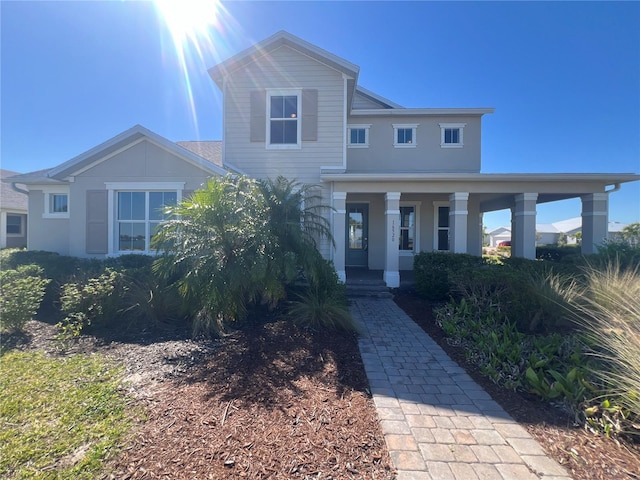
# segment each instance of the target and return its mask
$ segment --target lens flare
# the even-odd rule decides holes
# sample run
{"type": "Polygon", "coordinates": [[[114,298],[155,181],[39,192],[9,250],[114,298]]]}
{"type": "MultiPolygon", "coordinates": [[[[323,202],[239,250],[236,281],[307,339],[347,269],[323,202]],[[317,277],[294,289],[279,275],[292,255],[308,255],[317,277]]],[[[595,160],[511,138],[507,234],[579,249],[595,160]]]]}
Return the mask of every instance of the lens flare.
{"type": "Polygon", "coordinates": [[[230,33],[236,31],[237,27],[228,13],[219,0],[155,0],[154,4],[160,18],[166,27],[170,40],[170,47],[176,58],[180,67],[188,100],[193,123],[197,131],[199,130],[194,99],[193,81],[190,77],[190,70],[198,72],[198,76],[210,66],[219,62],[226,53],[226,47],[230,33]]]}

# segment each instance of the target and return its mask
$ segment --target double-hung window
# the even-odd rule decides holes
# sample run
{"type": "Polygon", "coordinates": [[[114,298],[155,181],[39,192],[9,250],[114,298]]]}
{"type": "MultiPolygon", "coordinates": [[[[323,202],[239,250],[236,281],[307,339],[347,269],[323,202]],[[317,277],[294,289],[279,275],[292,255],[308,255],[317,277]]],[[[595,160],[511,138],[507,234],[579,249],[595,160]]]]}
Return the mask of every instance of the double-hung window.
{"type": "Polygon", "coordinates": [[[369,144],[369,135],[370,124],[364,125],[348,125],[348,148],[368,148],[369,144]]]}
{"type": "Polygon", "coordinates": [[[400,206],[400,224],[399,247],[400,252],[415,252],[416,212],[414,206],[400,206]]]}
{"type": "Polygon", "coordinates": [[[300,148],[301,126],[301,96],[300,92],[294,91],[273,91],[268,94],[267,111],[268,125],[267,129],[268,135],[268,146],[271,148],[300,148]]]}
{"type": "Polygon", "coordinates": [[[449,251],[449,216],[450,208],[448,202],[434,202],[435,224],[434,250],[443,251],[449,251]]]}
{"type": "Polygon", "coordinates": [[[161,221],[165,220],[164,207],[176,204],[178,200],[176,191],[117,191],[116,196],[116,218],[117,252],[149,252],[151,241],[161,221]]]}
{"type": "Polygon", "coordinates": [[[441,148],[461,148],[464,146],[463,139],[463,133],[466,123],[440,123],[441,133],[441,148]]]}
{"type": "Polygon", "coordinates": [[[393,124],[394,134],[394,142],[393,144],[395,148],[415,148],[416,146],[417,140],[416,136],[418,124],[393,124]]]}
{"type": "Polygon", "coordinates": [[[24,227],[23,222],[24,216],[15,214],[6,214],[6,234],[9,236],[23,236],[24,227]]]}

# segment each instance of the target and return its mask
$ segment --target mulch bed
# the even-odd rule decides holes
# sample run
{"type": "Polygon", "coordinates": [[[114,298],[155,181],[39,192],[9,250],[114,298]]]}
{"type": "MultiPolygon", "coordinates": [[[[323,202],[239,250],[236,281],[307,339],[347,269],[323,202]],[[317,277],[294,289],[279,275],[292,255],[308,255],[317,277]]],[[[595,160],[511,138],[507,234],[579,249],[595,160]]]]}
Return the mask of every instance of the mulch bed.
{"type": "Polygon", "coordinates": [[[547,453],[566,468],[575,480],[619,480],[640,479],[640,444],[631,442],[624,439],[617,440],[594,434],[575,424],[574,420],[561,411],[535,399],[500,387],[481,375],[476,367],[466,361],[463,349],[448,344],[441,329],[434,322],[431,304],[410,293],[404,292],[395,296],[396,303],[457,362],[518,422],[538,441],[547,453]]]}
{"type": "Polygon", "coordinates": [[[200,479],[246,478],[259,479],[301,478],[344,479],[394,479],[394,472],[379,425],[374,405],[367,390],[367,381],[354,335],[303,330],[283,320],[246,327],[225,338],[214,352],[180,378],[166,382],[154,393],[145,424],[141,425],[131,441],[111,465],[112,478],[135,479],[143,478],[200,479]]]}

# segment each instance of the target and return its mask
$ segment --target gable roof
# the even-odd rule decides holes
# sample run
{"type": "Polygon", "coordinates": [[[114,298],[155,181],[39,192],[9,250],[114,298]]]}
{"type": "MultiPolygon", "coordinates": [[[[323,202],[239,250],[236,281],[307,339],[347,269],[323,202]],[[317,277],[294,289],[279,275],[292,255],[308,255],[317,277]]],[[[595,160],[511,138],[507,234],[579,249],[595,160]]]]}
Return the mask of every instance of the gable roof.
{"type": "Polygon", "coordinates": [[[31,184],[64,183],[71,176],[108,156],[128,147],[133,143],[144,139],[149,141],[190,163],[212,174],[224,175],[228,172],[222,167],[222,160],[220,155],[219,162],[212,162],[206,157],[201,156],[189,149],[181,146],[151,131],[140,125],[136,125],[131,128],[56,167],[16,176],[13,180],[20,183],[31,184]]]}
{"type": "Polygon", "coordinates": [[[210,76],[221,89],[223,78],[238,69],[253,62],[268,53],[282,46],[286,46],[299,51],[308,56],[356,80],[359,72],[359,67],[352,63],[302,39],[285,31],[279,31],[273,35],[218,64],[208,70],[210,76]]]}
{"type": "Polygon", "coordinates": [[[177,141],[176,144],[203,158],[211,163],[220,167],[223,167],[222,151],[222,141],[177,141]]]}
{"type": "Polygon", "coordinates": [[[378,106],[378,108],[383,108],[387,109],[392,108],[405,108],[400,105],[385,98],[371,91],[360,86],[356,86],[356,91],[354,97],[359,96],[364,98],[372,102],[378,106]]]}
{"type": "MultiPolygon", "coordinates": [[[[26,194],[18,192],[6,183],[0,181],[0,207],[4,210],[14,210],[27,212],[28,208],[28,198],[26,194]]],[[[0,172],[0,178],[4,179],[20,174],[17,172],[2,169],[0,172]]]]}

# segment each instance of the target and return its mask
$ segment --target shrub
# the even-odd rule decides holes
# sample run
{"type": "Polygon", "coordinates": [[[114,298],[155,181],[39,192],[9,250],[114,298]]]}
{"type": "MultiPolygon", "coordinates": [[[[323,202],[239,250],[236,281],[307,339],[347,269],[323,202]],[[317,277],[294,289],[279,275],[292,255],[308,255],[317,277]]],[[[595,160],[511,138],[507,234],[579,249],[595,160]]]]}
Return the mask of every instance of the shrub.
{"type": "MultiPolygon", "coordinates": [[[[605,387],[605,393],[612,402],[606,408],[601,405],[600,410],[614,407],[613,403],[619,405],[627,414],[636,424],[640,416],[640,304],[637,299],[640,292],[640,271],[638,267],[632,269],[624,268],[617,262],[612,262],[604,269],[599,269],[592,266],[586,272],[586,288],[572,301],[578,310],[578,322],[582,323],[593,347],[591,354],[602,362],[594,371],[605,387]]],[[[619,425],[620,430],[625,428],[639,435],[640,430],[630,421],[619,425]]]]}
{"type": "Polygon", "coordinates": [[[422,297],[434,301],[442,301],[446,300],[450,297],[452,284],[456,276],[464,275],[466,272],[482,266],[484,262],[482,258],[466,254],[459,254],[440,252],[422,252],[414,257],[414,273],[417,293],[422,297]]]}
{"type": "Polygon", "coordinates": [[[562,262],[568,256],[574,256],[580,253],[580,246],[576,245],[568,246],[570,245],[560,246],[546,245],[536,247],[536,258],[540,260],[555,262],[562,262]]]}
{"type": "Polygon", "coordinates": [[[36,314],[44,296],[46,287],[50,280],[42,278],[43,269],[35,265],[22,265],[13,270],[0,270],[0,330],[5,331],[21,330],[24,324],[36,314]]]}
{"type": "Polygon", "coordinates": [[[124,289],[123,274],[111,269],[107,269],[98,278],[91,278],[86,282],[77,283],[73,282],[63,285],[61,299],[61,309],[66,316],[58,325],[61,331],[60,339],[65,340],[79,336],[86,327],[99,324],[116,315],[121,307],[121,300],[124,289]]]}
{"type": "Polygon", "coordinates": [[[307,327],[328,329],[332,330],[357,331],[357,327],[349,312],[345,285],[340,282],[332,264],[318,256],[317,264],[309,278],[309,285],[303,293],[297,294],[297,299],[290,302],[287,311],[287,315],[293,322],[307,327]]]}

